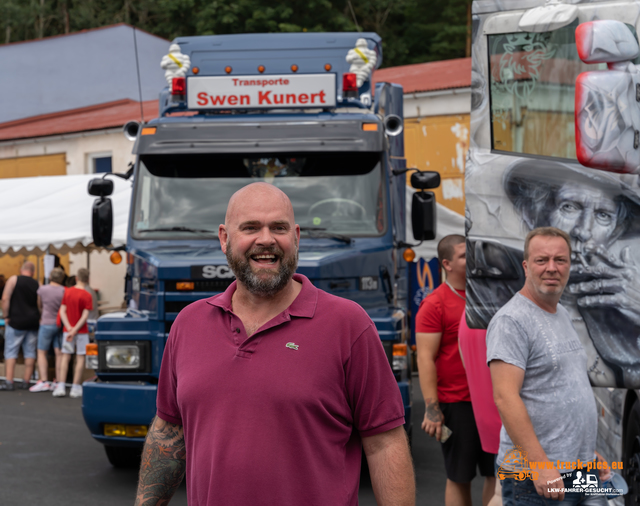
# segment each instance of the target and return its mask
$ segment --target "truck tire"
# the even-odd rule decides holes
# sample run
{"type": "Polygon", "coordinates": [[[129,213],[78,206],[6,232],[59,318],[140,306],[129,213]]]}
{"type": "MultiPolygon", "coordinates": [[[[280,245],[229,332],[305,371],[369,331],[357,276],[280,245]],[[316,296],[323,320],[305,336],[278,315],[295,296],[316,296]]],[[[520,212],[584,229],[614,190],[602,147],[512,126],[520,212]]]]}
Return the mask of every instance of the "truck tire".
{"type": "Polygon", "coordinates": [[[624,440],[623,451],[623,475],[629,487],[629,491],[625,496],[625,506],[636,505],[639,498],[640,500],[640,401],[636,400],[631,408],[627,422],[624,440]]]}
{"type": "Polygon", "coordinates": [[[137,448],[113,446],[105,445],[105,450],[108,459],[112,466],[116,468],[126,468],[131,469],[140,467],[142,448],[137,448]]]}

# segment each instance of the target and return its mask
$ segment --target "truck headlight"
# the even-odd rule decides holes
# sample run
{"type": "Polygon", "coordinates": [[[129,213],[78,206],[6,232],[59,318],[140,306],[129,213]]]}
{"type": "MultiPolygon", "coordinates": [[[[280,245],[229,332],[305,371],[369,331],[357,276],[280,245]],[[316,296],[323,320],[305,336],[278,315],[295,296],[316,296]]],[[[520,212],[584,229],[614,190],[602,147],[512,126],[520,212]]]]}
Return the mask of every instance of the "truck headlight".
{"type": "Polygon", "coordinates": [[[393,372],[403,370],[408,368],[408,346],[404,343],[399,344],[393,344],[393,354],[392,369],[395,371],[393,372]]]}
{"type": "Polygon", "coordinates": [[[393,344],[392,353],[392,369],[397,381],[406,381],[409,375],[408,347],[406,343],[397,343],[393,344]]]}
{"type": "Polygon", "coordinates": [[[140,369],[141,357],[140,348],[136,345],[116,345],[106,346],[106,367],[112,369],[140,369]]]}
{"type": "Polygon", "coordinates": [[[98,345],[95,343],[90,343],[86,345],[85,367],[88,369],[97,370],[99,365],[98,356],[98,345]]]}
{"type": "Polygon", "coordinates": [[[151,345],[150,341],[100,341],[98,344],[99,351],[98,356],[98,372],[119,372],[123,373],[134,372],[138,373],[151,371],[151,345]]]}

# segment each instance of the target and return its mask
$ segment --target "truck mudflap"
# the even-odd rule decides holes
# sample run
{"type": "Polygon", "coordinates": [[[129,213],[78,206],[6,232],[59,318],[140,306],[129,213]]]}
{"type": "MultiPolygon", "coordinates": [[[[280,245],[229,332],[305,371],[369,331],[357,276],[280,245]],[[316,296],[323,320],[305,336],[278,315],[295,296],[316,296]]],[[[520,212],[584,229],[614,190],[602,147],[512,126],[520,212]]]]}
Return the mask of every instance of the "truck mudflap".
{"type": "Polygon", "coordinates": [[[93,438],[103,444],[114,446],[143,446],[145,438],[141,437],[116,437],[104,435],[104,424],[149,425],[156,413],[156,405],[157,385],[143,382],[102,382],[96,380],[83,383],[82,411],[83,416],[93,438]]]}

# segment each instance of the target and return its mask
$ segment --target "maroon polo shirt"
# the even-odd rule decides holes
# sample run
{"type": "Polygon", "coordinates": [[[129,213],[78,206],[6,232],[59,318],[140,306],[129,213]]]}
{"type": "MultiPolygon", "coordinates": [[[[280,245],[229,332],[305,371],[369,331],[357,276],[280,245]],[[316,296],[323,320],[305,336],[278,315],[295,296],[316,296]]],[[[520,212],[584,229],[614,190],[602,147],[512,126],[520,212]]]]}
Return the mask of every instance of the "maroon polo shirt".
{"type": "Polygon", "coordinates": [[[183,425],[186,445],[188,502],[192,505],[277,506],[357,506],[361,456],[361,437],[373,436],[404,424],[404,409],[400,393],[373,322],[358,304],[316,289],[305,276],[297,274],[293,277],[304,285],[291,306],[247,338],[243,325],[230,308],[235,282],[224,293],[193,303],[181,311],[172,328],[163,357],[157,400],[158,416],[167,422],[183,425]]]}

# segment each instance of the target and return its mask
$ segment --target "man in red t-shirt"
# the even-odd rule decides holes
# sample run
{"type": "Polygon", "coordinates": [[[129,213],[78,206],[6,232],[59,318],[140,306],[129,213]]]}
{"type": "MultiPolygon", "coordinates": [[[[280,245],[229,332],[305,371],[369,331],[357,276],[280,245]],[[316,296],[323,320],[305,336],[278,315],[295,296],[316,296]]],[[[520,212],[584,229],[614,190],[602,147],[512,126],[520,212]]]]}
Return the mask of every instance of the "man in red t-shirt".
{"type": "Polygon", "coordinates": [[[460,235],[448,235],[438,243],[438,257],[441,266],[446,275],[444,282],[423,301],[416,316],[416,338],[420,384],[426,407],[422,428],[431,436],[442,442],[447,478],[445,493],[445,506],[471,505],[470,481],[476,476],[476,465],[480,468],[481,475],[486,477],[483,493],[483,505],[487,505],[493,494],[495,486],[494,467],[494,455],[483,452],[474,418],[466,374],[460,355],[458,344],[458,330],[461,317],[465,309],[465,288],[466,260],[465,237],[460,235]],[[445,441],[441,441],[443,425],[452,431],[451,436],[445,441]]]}
{"type": "Polygon", "coordinates": [[[70,397],[75,398],[83,396],[81,382],[85,364],[86,346],[89,342],[89,334],[86,322],[93,307],[92,295],[85,288],[89,281],[89,271],[82,267],[76,274],[76,285],[65,290],[60,309],[60,317],[63,324],[62,357],[60,367],[60,377],[53,393],[53,397],[62,397],[66,396],[65,381],[72,354],[76,353],[76,363],[74,372],[73,383],[70,393],[70,397]]]}

